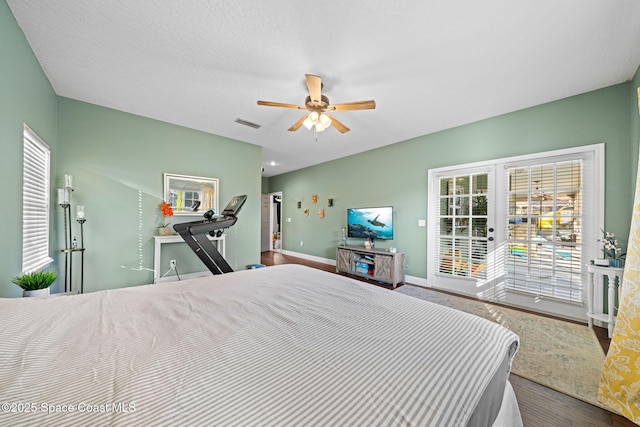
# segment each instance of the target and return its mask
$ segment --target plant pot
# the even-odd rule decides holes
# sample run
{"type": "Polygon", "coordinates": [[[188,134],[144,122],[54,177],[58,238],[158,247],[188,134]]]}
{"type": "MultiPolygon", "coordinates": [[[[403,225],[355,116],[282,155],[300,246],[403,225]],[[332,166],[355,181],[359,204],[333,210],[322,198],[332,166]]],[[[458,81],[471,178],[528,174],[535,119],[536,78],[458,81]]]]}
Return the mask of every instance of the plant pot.
{"type": "Polygon", "coordinates": [[[609,265],[610,267],[621,268],[623,265],[623,260],[621,259],[610,259],[609,261],[609,265]]]}
{"type": "Polygon", "coordinates": [[[35,290],[24,290],[23,293],[23,297],[28,297],[41,298],[48,297],[50,294],[50,289],[48,286],[47,288],[35,290]]]}
{"type": "Polygon", "coordinates": [[[168,236],[173,234],[173,230],[169,227],[159,227],[158,230],[158,234],[161,236],[168,236]]]}

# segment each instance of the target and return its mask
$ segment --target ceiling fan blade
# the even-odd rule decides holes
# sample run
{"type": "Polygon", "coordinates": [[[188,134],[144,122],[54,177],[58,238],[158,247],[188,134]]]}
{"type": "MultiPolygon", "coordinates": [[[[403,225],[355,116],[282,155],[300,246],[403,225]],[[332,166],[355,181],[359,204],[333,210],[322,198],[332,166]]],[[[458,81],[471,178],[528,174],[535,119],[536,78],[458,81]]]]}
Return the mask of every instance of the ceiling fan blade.
{"type": "Polygon", "coordinates": [[[322,100],[321,97],[321,86],[322,88],[321,78],[318,76],[309,74],[305,74],[307,85],[309,92],[311,100],[315,105],[319,105],[322,100]]]}
{"type": "Polygon", "coordinates": [[[332,111],[339,111],[358,110],[375,109],[376,105],[374,100],[368,100],[366,101],[360,101],[331,105],[327,106],[327,110],[332,111]]]}
{"type": "Polygon", "coordinates": [[[293,104],[282,103],[276,102],[264,101],[258,100],[257,103],[258,105],[265,106],[279,107],[286,108],[302,109],[306,109],[306,107],[293,104]]]}
{"type": "Polygon", "coordinates": [[[332,116],[328,114],[324,113],[326,116],[330,118],[332,122],[331,125],[336,128],[339,132],[343,134],[350,131],[350,129],[332,116]]]}
{"type": "Polygon", "coordinates": [[[288,130],[289,131],[294,132],[292,131],[297,131],[302,125],[305,120],[305,119],[309,116],[305,115],[304,116],[291,126],[288,130]]]}

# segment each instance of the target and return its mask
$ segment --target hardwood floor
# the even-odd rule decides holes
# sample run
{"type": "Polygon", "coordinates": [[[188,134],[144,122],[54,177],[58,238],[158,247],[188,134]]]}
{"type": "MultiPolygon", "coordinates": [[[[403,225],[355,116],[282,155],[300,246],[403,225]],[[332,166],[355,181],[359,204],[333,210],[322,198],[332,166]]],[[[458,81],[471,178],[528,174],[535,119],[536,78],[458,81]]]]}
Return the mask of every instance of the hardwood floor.
{"type": "MultiPolygon", "coordinates": [[[[637,425],[623,417],[601,408],[592,405],[518,376],[511,374],[510,380],[516,395],[525,427],[608,427],[632,427],[637,425]]],[[[335,266],[311,261],[274,252],[262,252],[261,263],[268,266],[283,264],[300,264],[330,272],[335,273],[335,266]]],[[[598,337],[603,348],[607,351],[609,343],[606,330],[602,328],[596,328],[598,337]]]]}

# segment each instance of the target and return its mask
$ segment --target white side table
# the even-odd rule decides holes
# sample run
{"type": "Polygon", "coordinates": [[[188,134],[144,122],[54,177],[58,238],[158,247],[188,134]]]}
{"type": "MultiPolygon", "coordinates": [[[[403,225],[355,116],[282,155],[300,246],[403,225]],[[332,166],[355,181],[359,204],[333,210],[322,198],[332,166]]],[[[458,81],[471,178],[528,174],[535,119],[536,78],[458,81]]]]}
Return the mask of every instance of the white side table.
{"type": "MultiPolygon", "coordinates": [[[[169,236],[154,236],[155,243],[154,246],[154,279],[153,283],[158,283],[161,278],[160,274],[161,253],[162,245],[169,243],[185,243],[183,239],[180,235],[171,235],[169,236]]],[[[217,249],[224,259],[225,255],[225,234],[219,237],[214,237],[207,235],[208,239],[216,242],[217,249]]]]}
{"type": "Polygon", "coordinates": [[[614,303],[616,298],[616,283],[618,283],[618,289],[622,284],[622,280],[624,268],[607,267],[592,265],[588,265],[589,278],[587,288],[587,296],[588,310],[587,314],[589,327],[593,327],[593,319],[606,323],[608,327],[608,335],[611,339],[615,323],[615,317],[614,313],[615,309],[614,303]],[[608,313],[603,313],[602,306],[603,295],[599,295],[595,293],[595,289],[602,290],[604,276],[608,277],[608,313]]]}

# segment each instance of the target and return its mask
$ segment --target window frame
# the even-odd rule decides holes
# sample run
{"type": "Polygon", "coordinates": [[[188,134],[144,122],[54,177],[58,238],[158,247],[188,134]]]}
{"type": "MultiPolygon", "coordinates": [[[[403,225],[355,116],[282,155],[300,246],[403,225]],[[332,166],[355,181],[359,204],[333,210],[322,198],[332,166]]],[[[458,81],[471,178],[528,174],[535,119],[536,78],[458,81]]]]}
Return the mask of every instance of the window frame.
{"type": "Polygon", "coordinates": [[[23,129],[22,213],[23,217],[22,228],[22,273],[28,273],[42,270],[50,265],[53,261],[50,255],[50,196],[51,174],[51,151],[49,145],[32,130],[28,125],[24,124],[23,129]]]}

